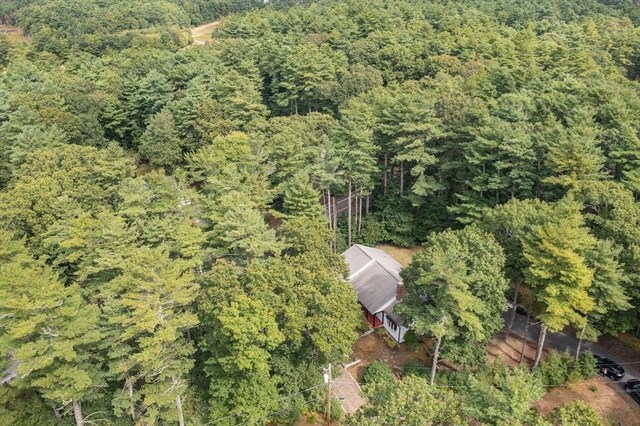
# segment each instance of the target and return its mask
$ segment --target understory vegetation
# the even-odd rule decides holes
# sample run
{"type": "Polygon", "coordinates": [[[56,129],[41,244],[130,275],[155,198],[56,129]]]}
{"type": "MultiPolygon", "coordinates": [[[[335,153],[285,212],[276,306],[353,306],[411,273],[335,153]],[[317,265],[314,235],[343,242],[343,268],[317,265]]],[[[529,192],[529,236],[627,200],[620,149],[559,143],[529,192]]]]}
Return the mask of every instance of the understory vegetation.
{"type": "Polygon", "coordinates": [[[411,327],[412,340],[431,339],[433,367],[442,359],[461,367],[460,375],[408,374],[399,382],[381,366],[366,377],[370,404],[348,421],[359,425],[402,424],[572,424],[569,419],[594,416],[587,406],[572,403],[545,420],[530,405],[550,387],[589,376],[593,370],[590,354],[551,355],[541,363],[546,331],[572,330],[581,341],[640,328],[640,9],[634,0],[436,0],[254,1],[218,0],[11,0],[0,3],[0,23],[21,27],[25,41],[0,37],[0,366],[9,383],[0,387],[0,418],[9,425],[91,424],[292,425],[309,412],[325,413],[326,394],[322,373],[328,364],[347,361],[363,319],[340,252],[354,243],[424,247],[402,273],[407,295],[395,309],[411,327]],[[534,371],[487,364],[485,346],[504,326],[505,297],[517,299],[525,289],[531,303],[526,307],[542,324],[534,371]],[[220,19],[208,46],[191,46],[189,27],[220,19]]]}

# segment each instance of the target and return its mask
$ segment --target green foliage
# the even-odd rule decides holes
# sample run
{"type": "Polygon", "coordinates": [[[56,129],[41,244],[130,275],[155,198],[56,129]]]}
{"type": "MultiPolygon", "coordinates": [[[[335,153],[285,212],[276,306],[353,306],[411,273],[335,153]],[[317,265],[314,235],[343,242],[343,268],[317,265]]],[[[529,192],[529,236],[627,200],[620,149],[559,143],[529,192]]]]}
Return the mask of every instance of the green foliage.
{"type": "MultiPolygon", "coordinates": [[[[178,423],[178,402],[184,402],[185,423],[293,424],[300,414],[324,409],[320,370],[350,352],[361,317],[340,252],[352,241],[410,246],[427,241],[427,250],[407,271],[406,319],[415,319],[415,332],[441,338],[441,355],[459,365],[474,366],[473,387],[480,404],[469,409],[486,423],[544,423],[528,412],[520,388],[535,378],[486,365],[484,344],[500,328],[508,277],[514,287],[525,283],[545,326],[555,330],[571,324],[581,339],[637,328],[640,301],[640,189],[639,12],[630,1],[524,0],[414,2],[409,0],[296,1],[222,0],[9,0],[0,2],[0,21],[9,36],[0,35],[0,226],[9,233],[0,249],[4,288],[0,340],[35,368],[2,393],[2,418],[14,424],[47,424],[56,420],[50,403],[61,408],[72,396],[109,423],[178,423]],[[330,228],[317,201],[349,194],[374,202],[330,228]],[[191,42],[188,27],[221,18],[208,45],[183,49],[191,42]],[[10,324],[19,319],[46,330],[45,313],[62,332],[54,339],[10,324]],[[24,349],[53,339],[49,359],[24,349]],[[6,26],[16,24],[25,30],[26,40],[6,26]]],[[[396,394],[362,414],[362,424],[452,424],[469,422],[449,392],[417,382],[394,385],[396,394]]],[[[546,381],[576,380],[592,374],[592,359],[583,357],[565,371],[552,357],[546,381]]],[[[467,386],[468,372],[439,378],[443,382],[467,386]]],[[[61,422],[70,423],[70,410],[63,410],[61,422]]]]}
{"type": "Polygon", "coordinates": [[[79,289],[76,285],[65,287],[51,268],[30,259],[20,241],[16,241],[5,230],[0,235],[2,246],[12,248],[0,266],[0,311],[4,314],[0,327],[0,350],[5,354],[9,354],[17,375],[15,386],[19,389],[35,391],[45,400],[62,405],[65,401],[89,399],[104,382],[100,372],[101,362],[96,353],[96,347],[103,337],[103,331],[98,328],[99,309],[95,306],[84,304],[79,289]]]}
{"type": "Polygon", "coordinates": [[[597,411],[580,400],[570,402],[558,408],[552,413],[551,417],[556,425],[565,426],[601,426],[605,424],[599,415],[597,411]]]}
{"type": "MultiPolygon", "coordinates": [[[[397,423],[398,419],[402,419],[403,424],[415,426],[445,424],[454,426],[468,424],[461,411],[461,404],[452,391],[439,387],[429,386],[428,381],[422,378],[414,376],[409,376],[395,385],[389,397],[384,399],[360,412],[350,419],[351,424],[366,425],[393,424],[397,423]]],[[[376,389],[372,389],[372,394],[376,389]]]]}
{"type": "Polygon", "coordinates": [[[376,360],[367,366],[363,379],[365,384],[374,384],[378,383],[385,384],[391,384],[395,383],[395,376],[390,368],[384,361],[376,360]]]}
{"type": "Polygon", "coordinates": [[[429,377],[430,369],[426,368],[423,364],[417,361],[408,361],[403,365],[402,369],[402,373],[403,377],[409,376],[410,375],[414,375],[426,378],[429,377]]]}
{"type": "Polygon", "coordinates": [[[417,350],[420,346],[422,342],[421,338],[420,337],[413,329],[408,329],[404,336],[404,343],[412,350],[417,350]]]}
{"type": "Polygon", "coordinates": [[[509,424],[520,425],[528,425],[532,415],[531,404],[541,398],[545,392],[545,387],[541,379],[527,368],[523,367],[510,370],[506,367],[502,369],[494,367],[495,373],[482,376],[471,375],[468,380],[468,386],[462,390],[466,403],[465,408],[471,417],[485,424],[505,425],[509,424]]]}
{"type": "Polygon", "coordinates": [[[560,353],[552,350],[547,356],[536,371],[547,388],[563,385],[567,383],[581,381],[596,376],[595,360],[590,352],[582,352],[577,360],[567,352],[560,353]]]}
{"type": "Polygon", "coordinates": [[[0,36],[0,66],[3,66],[7,64],[10,50],[10,45],[7,37],[3,34],[1,35],[0,36]]]}
{"type": "Polygon", "coordinates": [[[318,201],[320,197],[319,193],[312,187],[308,176],[301,172],[293,176],[294,177],[283,184],[283,208],[285,213],[292,216],[318,216],[322,213],[322,209],[318,201]]]}
{"type": "Polygon", "coordinates": [[[448,231],[438,234],[433,234],[423,250],[415,254],[410,265],[402,272],[407,293],[398,307],[398,312],[412,323],[411,327],[417,334],[444,338],[443,355],[448,359],[461,364],[478,363],[484,356],[474,349],[482,342],[487,342],[503,327],[500,315],[505,310],[503,294],[507,287],[507,281],[503,276],[504,254],[493,238],[474,227],[468,227],[459,231],[448,231]],[[422,294],[429,294],[428,300],[424,300],[422,294]]]}
{"type": "Polygon", "coordinates": [[[173,117],[169,111],[163,110],[150,118],[148,126],[143,134],[141,138],[139,150],[141,155],[144,159],[148,160],[151,165],[158,166],[166,166],[170,167],[174,166],[180,162],[182,156],[181,143],[175,124],[173,117]]]}
{"type": "Polygon", "coordinates": [[[392,396],[393,390],[396,383],[396,379],[394,373],[388,365],[382,361],[376,360],[367,366],[363,379],[364,385],[363,390],[370,402],[374,405],[383,404],[386,400],[392,396]]]}

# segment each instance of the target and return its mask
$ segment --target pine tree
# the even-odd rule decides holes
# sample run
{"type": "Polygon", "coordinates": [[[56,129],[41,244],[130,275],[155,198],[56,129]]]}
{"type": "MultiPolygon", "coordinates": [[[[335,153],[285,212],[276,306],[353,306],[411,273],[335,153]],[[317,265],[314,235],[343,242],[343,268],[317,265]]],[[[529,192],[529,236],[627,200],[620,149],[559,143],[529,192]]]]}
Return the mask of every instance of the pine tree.
{"type": "Polygon", "coordinates": [[[173,116],[169,110],[165,109],[150,118],[148,126],[142,136],[139,145],[139,149],[141,156],[154,166],[162,166],[173,167],[177,165],[182,158],[182,144],[175,123],[173,116]]]}
{"type": "Polygon", "coordinates": [[[197,296],[198,289],[193,276],[182,261],[171,259],[164,249],[137,248],[130,252],[126,262],[122,267],[122,274],[109,282],[102,292],[104,317],[108,325],[108,347],[112,373],[125,384],[123,394],[116,395],[115,399],[135,420],[140,418],[153,423],[159,418],[174,420],[183,418],[182,398],[187,386],[187,376],[193,364],[193,344],[185,338],[185,333],[198,324],[198,318],[188,309],[197,296]]]}
{"type": "Polygon", "coordinates": [[[2,253],[4,259],[0,266],[0,341],[1,353],[9,354],[15,365],[17,375],[13,385],[19,388],[36,390],[47,400],[59,406],[72,402],[76,425],[80,426],[85,423],[81,408],[81,402],[91,397],[105,382],[100,370],[101,362],[94,352],[102,337],[98,324],[99,313],[98,306],[86,304],[82,299],[80,289],[75,285],[65,286],[59,281],[56,273],[50,268],[29,259],[24,249],[3,230],[0,234],[0,246],[5,247],[2,253]]]}
{"type": "Polygon", "coordinates": [[[340,124],[334,135],[336,154],[339,160],[338,170],[343,175],[347,184],[348,204],[348,235],[347,242],[349,247],[352,243],[353,232],[353,196],[354,188],[358,188],[361,196],[365,194],[373,188],[378,169],[376,156],[378,148],[374,143],[372,128],[375,121],[371,107],[360,100],[352,100],[341,112],[340,124]]]}
{"type": "Polygon", "coordinates": [[[426,249],[414,255],[411,263],[402,273],[407,291],[406,295],[396,310],[409,321],[413,330],[420,335],[432,336],[435,340],[435,348],[432,357],[431,383],[434,382],[437,364],[443,344],[450,345],[449,353],[464,352],[489,338],[500,329],[499,318],[502,309],[499,302],[507,284],[503,276],[504,256],[499,246],[484,234],[473,227],[458,231],[446,231],[439,234],[433,234],[426,245],[426,249]]]}
{"type": "Polygon", "coordinates": [[[435,113],[434,100],[427,93],[408,86],[402,88],[410,92],[397,95],[390,108],[384,110],[379,126],[380,130],[389,140],[389,144],[394,153],[390,161],[400,168],[401,180],[400,194],[404,193],[403,183],[405,170],[408,170],[413,179],[411,190],[411,198],[414,204],[419,205],[425,197],[442,188],[430,172],[438,161],[436,155],[439,151],[437,141],[443,134],[441,122],[435,113]]]}
{"type": "Polygon", "coordinates": [[[319,202],[320,198],[320,194],[314,189],[310,182],[307,174],[303,172],[299,172],[283,184],[283,207],[286,214],[292,216],[317,216],[323,213],[319,202]]]}
{"type": "Polygon", "coordinates": [[[547,330],[560,331],[571,323],[581,328],[585,323],[584,314],[588,313],[596,306],[589,290],[593,282],[593,270],[588,267],[585,257],[595,244],[595,240],[584,226],[582,216],[576,210],[573,215],[560,218],[547,224],[535,227],[532,234],[524,244],[524,255],[529,264],[525,272],[525,277],[529,286],[533,289],[535,300],[541,307],[540,318],[542,325],[534,366],[538,365],[542,351],[547,330]]]}

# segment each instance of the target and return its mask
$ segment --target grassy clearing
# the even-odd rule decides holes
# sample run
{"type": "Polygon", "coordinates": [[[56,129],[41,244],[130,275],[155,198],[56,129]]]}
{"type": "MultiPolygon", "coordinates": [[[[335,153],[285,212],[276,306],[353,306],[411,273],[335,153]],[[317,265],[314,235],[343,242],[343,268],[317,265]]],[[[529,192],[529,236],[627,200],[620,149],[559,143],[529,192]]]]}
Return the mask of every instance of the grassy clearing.
{"type": "Polygon", "coordinates": [[[10,41],[19,42],[26,42],[27,40],[20,28],[14,26],[10,26],[0,25],[0,34],[4,34],[8,37],[10,41]]]}
{"type": "Polygon", "coordinates": [[[408,266],[411,261],[412,256],[417,252],[422,250],[423,246],[420,245],[409,248],[404,248],[392,245],[381,245],[376,247],[385,251],[401,264],[405,267],[408,266]]]}
{"type": "Polygon", "coordinates": [[[193,45],[205,45],[211,43],[211,36],[216,27],[219,25],[220,21],[216,21],[192,29],[191,33],[193,40],[193,45]]]}

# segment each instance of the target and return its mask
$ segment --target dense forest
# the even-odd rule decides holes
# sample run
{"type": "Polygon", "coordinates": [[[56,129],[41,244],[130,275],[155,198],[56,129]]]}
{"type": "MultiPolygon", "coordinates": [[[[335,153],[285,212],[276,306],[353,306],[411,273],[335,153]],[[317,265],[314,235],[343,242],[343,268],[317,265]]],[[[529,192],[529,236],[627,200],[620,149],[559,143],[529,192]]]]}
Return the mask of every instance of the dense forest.
{"type": "Polygon", "coordinates": [[[20,27],[25,37],[0,37],[0,367],[16,376],[0,389],[2,423],[18,425],[186,425],[293,425],[306,413],[325,413],[324,367],[346,360],[363,321],[340,253],[353,243],[424,247],[403,272],[407,293],[399,308],[417,339],[432,339],[434,367],[439,358],[463,367],[458,374],[408,374],[400,382],[383,366],[372,368],[364,388],[371,403],[347,422],[358,425],[437,425],[478,424],[551,425],[594,414],[581,404],[570,404],[548,419],[529,405],[563,380],[549,371],[561,365],[586,378],[592,373],[591,356],[553,356],[538,366],[546,332],[571,328],[581,340],[640,328],[640,8],[635,0],[335,0],[303,1],[209,0],[11,0],[0,3],[0,22],[20,27]],[[542,325],[535,370],[488,365],[484,347],[504,326],[505,301],[522,295],[542,325]],[[192,46],[189,27],[220,19],[208,46],[192,46]],[[346,196],[355,199],[347,214],[337,215],[331,199],[346,196]]]}

